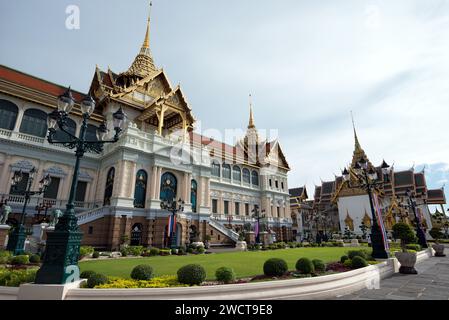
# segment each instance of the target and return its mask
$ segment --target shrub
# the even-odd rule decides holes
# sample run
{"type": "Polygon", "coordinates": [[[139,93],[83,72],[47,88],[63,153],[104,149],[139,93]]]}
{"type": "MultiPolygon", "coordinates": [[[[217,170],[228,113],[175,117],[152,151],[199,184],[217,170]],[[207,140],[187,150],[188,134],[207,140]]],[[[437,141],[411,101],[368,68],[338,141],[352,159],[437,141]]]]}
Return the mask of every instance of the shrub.
{"type": "Polygon", "coordinates": [[[204,247],[198,247],[197,249],[197,253],[202,254],[204,254],[206,250],[205,249],[204,247]]]}
{"type": "Polygon", "coordinates": [[[90,277],[91,276],[96,273],[95,271],[87,270],[82,272],[81,271],[80,278],[83,279],[89,279],[90,277]]]}
{"type": "Polygon", "coordinates": [[[235,279],[235,274],[232,268],[222,267],[217,269],[215,274],[216,276],[216,280],[222,282],[226,284],[233,282],[235,279]]]}
{"type": "Polygon", "coordinates": [[[268,276],[281,276],[285,274],[288,270],[288,266],[285,260],[277,258],[271,258],[266,261],[263,266],[263,270],[265,275],[268,276]]]}
{"type": "Polygon", "coordinates": [[[151,248],[150,251],[150,256],[156,256],[160,254],[160,250],[157,248],[151,248]]]}
{"type": "Polygon", "coordinates": [[[172,250],[171,248],[171,254],[173,255],[177,255],[178,253],[178,249],[173,248],[172,250]]]}
{"type": "Polygon", "coordinates": [[[81,259],[89,255],[93,254],[94,250],[94,248],[90,246],[81,246],[80,249],[79,259],[81,259]]]}
{"type": "Polygon", "coordinates": [[[350,258],[346,255],[344,255],[340,258],[340,262],[343,263],[350,258]]]}
{"type": "Polygon", "coordinates": [[[125,248],[120,251],[122,257],[124,257],[128,256],[128,250],[126,250],[125,248]]]}
{"type": "Polygon", "coordinates": [[[106,284],[108,281],[108,277],[102,274],[96,273],[92,273],[94,274],[91,274],[87,281],[87,284],[86,284],[88,288],[93,288],[96,286],[106,284]]]}
{"type": "Polygon", "coordinates": [[[114,288],[156,288],[175,287],[179,287],[188,286],[179,283],[176,276],[162,276],[160,277],[155,277],[150,280],[146,281],[129,279],[117,278],[110,278],[107,284],[99,285],[95,287],[97,288],[107,289],[114,288]]]}
{"type": "Polygon", "coordinates": [[[324,272],[326,268],[326,266],[324,262],[322,260],[318,259],[317,259],[312,260],[312,261],[315,271],[322,272],[324,272]]]}
{"type": "Polygon", "coordinates": [[[99,258],[100,254],[98,251],[96,251],[92,254],[92,258],[96,259],[99,258]]]}
{"type": "Polygon", "coordinates": [[[187,253],[193,253],[194,251],[195,250],[191,247],[190,247],[188,248],[187,249],[187,253]]]}
{"type": "Polygon", "coordinates": [[[351,259],[347,259],[343,264],[343,266],[350,268],[352,267],[352,261],[351,259]]]}
{"type": "Polygon", "coordinates": [[[181,247],[181,248],[178,249],[178,255],[185,255],[186,254],[185,249],[181,247]]]}
{"type": "Polygon", "coordinates": [[[401,247],[404,252],[406,251],[406,245],[410,243],[416,243],[417,240],[415,234],[413,230],[408,224],[401,222],[397,223],[393,226],[393,237],[401,240],[401,247]]]}
{"type": "Polygon", "coordinates": [[[206,278],[206,272],[204,268],[200,265],[196,264],[190,264],[180,268],[177,273],[178,279],[179,282],[184,284],[193,285],[200,285],[206,278]]]}
{"type": "Polygon", "coordinates": [[[152,277],[153,279],[153,268],[149,265],[142,264],[135,267],[134,267],[131,273],[131,278],[135,280],[150,280],[152,277]]]}
{"type": "Polygon", "coordinates": [[[300,258],[296,263],[296,270],[300,272],[298,273],[305,274],[309,274],[314,273],[315,270],[314,265],[310,259],[306,258],[300,258]]]}
{"type": "Polygon", "coordinates": [[[347,254],[349,258],[349,259],[353,259],[356,256],[362,257],[363,259],[367,259],[369,257],[369,253],[365,250],[361,249],[362,250],[349,250],[347,254]]]}
{"type": "Polygon", "coordinates": [[[408,251],[412,250],[417,251],[415,252],[421,251],[421,246],[418,244],[409,244],[405,246],[407,247],[406,248],[408,251]]]}
{"type": "Polygon", "coordinates": [[[35,281],[37,269],[10,270],[6,269],[0,269],[0,286],[17,287],[24,283],[31,283],[35,281]]]}
{"type": "Polygon", "coordinates": [[[144,250],[144,247],[142,246],[129,246],[128,245],[127,250],[130,255],[136,256],[140,256],[144,250]]]}
{"type": "Polygon", "coordinates": [[[12,257],[12,258],[10,262],[13,265],[24,265],[29,264],[29,256],[27,255],[20,255],[12,257]]]}
{"type": "Polygon", "coordinates": [[[38,254],[34,254],[29,257],[29,262],[32,263],[40,263],[41,259],[41,258],[38,254]]]}
{"type": "Polygon", "coordinates": [[[444,237],[444,235],[440,228],[434,227],[429,231],[429,233],[433,239],[438,240],[439,240],[444,237]]]}
{"type": "Polygon", "coordinates": [[[351,267],[354,269],[362,268],[368,266],[368,265],[367,261],[363,258],[359,256],[355,256],[352,260],[351,267]]]}
{"type": "Polygon", "coordinates": [[[11,252],[2,250],[0,252],[0,264],[4,264],[8,263],[9,260],[11,256],[11,252]]]}

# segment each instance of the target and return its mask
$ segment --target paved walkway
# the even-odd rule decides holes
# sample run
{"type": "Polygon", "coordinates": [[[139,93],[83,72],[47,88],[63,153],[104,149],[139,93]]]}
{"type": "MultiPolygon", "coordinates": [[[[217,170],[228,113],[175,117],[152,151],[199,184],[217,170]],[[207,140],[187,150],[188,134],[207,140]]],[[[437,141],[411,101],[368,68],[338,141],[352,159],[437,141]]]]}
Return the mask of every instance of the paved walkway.
{"type": "MultiPolygon", "coordinates": [[[[415,266],[416,270],[418,271],[418,275],[404,275],[398,273],[389,278],[382,280],[379,289],[364,289],[349,295],[342,296],[335,298],[338,300],[449,300],[449,256],[444,257],[432,257],[423,261],[415,266]]],[[[446,248],[445,253],[448,254],[448,248],[446,248]]]]}

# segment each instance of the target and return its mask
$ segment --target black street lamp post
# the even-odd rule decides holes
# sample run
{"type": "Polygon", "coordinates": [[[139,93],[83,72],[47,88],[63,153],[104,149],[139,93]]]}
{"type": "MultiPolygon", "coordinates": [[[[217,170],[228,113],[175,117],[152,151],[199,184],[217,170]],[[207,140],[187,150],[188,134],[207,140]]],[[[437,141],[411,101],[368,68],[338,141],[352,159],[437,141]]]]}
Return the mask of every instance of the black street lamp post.
{"type": "Polygon", "coordinates": [[[260,219],[264,219],[266,215],[262,214],[266,211],[264,210],[260,211],[258,205],[254,205],[254,209],[251,211],[255,213],[251,216],[256,219],[258,233],[257,231],[256,239],[255,237],[256,244],[259,244],[260,242],[260,219]]]}
{"type": "Polygon", "coordinates": [[[418,238],[418,242],[422,248],[428,248],[428,246],[425,234],[423,230],[421,221],[417,214],[416,209],[416,198],[415,196],[410,189],[407,189],[405,194],[407,198],[408,204],[404,205],[404,204],[399,205],[404,208],[410,208],[412,211],[415,219],[416,227],[416,233],[418,238]]]}
{"type": "Polygon", "coordinates": [[[24,202],[19,222],[12,232],[9,238],[7,246],[7,250],[13,252],[14,255],[18,255],[23,254],[24,250],[26,235],[25,225],[26,212],[26,208],[30,200],[31,196],[35,195],[39,195],[43,193],[51,182],[51,179],[49,175],[46,175],[39,183],[39,190],[35,191],[31,191],[32,184],[37,170],[33,167],[30,171],[28,177],[27,185],[25,190],[17,190],[17,184],[22,181],[23,177],[22,171],[16,171],[12,179],[12,185],[15,190],[19,194],[24,196],[24,202]]]}
{"type": "Polygon", "coordinates": [[[79,269],[78,265],[79,251],[82,235],[78,226],[74,208],[74,203],[79,175],[80,161],[86,151],[94,152],[100,154],[103,150],[104,144],[117,142],[123,129],[125,118],[122,108],[113,114],[113,125],[115,133],[112,140],[104,140],[108,133],[106,123],[102,123],[97,130],[97,141],[92,141],[86,140],[86,133],[89,119],[95,108],[95,102],[90,95],[84,98],[80,103],[80,107],[83,120],[79,136],[77,137],[68,131],[67,122],[69,118],[69,114],[75,103],[74,99],[69,88],[65,93],[58,98],[58,109],[51,112],[48,116],[48,123],[49,133],[47,139],[50,144],[60,144],[70,149],[75,149],[75,155],[76,157],[70,192],[64,215],[59,219],[54,231],[47,233],[46,247],[42,267],[38,270],[35,283],[40,284],[63,284],[79,280],[79,269]],[[55,140],[57,128],[65,133],[68,138],[64,141],[55,140]]]}
{"type": "MultiPolygon", "coordinates": [[[[373,250],[372,257],[376,259],[388,259],[388,254],[384,245],[382,233],[375,212],[373,201],[373,190],[377,187],[382,186],[384,182],[378,179],[377,172],[372,168],[368,168],[368,163],[366,159],[362,158],[354,165],[353,172],[357,181],[353,184],[350,179],[351,177],[349,171],[345,168],[343,172],[342,172],[344,180],[347,181],[350,188],[360,188],[366,190],[368,194],[372,217],[371,236],[371,243],[373,250]]],[[[389,166],[384,160],[381,166],[383,176],[387,177],[390,171],[389,166]]]]}
{"type": "MultiPolygon", "coordinates": [[[[175,218],[178,212],[183,212],[184,210],[184,206],[185,202],[181,199],[177,201],[172,199],[170,200],[165,200],[161,201],[161,209],[170,211],[172,214],[172,220],[173,226],[171,230],[171,234],[169,235],[170,239],[170,248],[172,249],[176,249],[177,247],[177,238],[175,229],[176,227],[175,222],[175,218]]],[[[164,183],[167,187],[171,184],[171,182],[168,178],[164,183]]],[[[170,230],[170,225],[169,228],[170,230]]]]}
{"type": "Polygon", "coordinates": [[[44,201],[44,202],[36,206],[37,216],[37,223],[41,223],[46,222],[47,218],[48,210],[49,209],[52,207],[51,203],[47,202],[44,201]],[[42,218],[41,215],[41,211],[44,211],[44,215],[42,218]]]}

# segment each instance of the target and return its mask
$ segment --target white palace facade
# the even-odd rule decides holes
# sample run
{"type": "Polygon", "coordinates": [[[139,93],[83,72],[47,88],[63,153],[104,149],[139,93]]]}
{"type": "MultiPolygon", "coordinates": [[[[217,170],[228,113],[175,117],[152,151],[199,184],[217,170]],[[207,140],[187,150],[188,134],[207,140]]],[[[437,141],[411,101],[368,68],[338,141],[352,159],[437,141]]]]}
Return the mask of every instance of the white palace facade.
{"type": "MultiPolygon", "coordinates": [[[[76,104],[70,115],[69,130],[75,134],[79,133],[81,122],[79,102],[90,92],[97,104],[86,133],[88,140],[96,139],[96,128],[121,107],[127,116],[127,127],[117,144],[106,145],[102,154],[86,153],[82,160],[76,196],[76,208],[79,225],[84,234],[82,244],[107,249],[117,249],[125,238],[129,238],[132,245],[167,246],[167,229],[169,212],[161,209],[161,202],[167,194],[160,186],[168,179],[172,182],[170,193],[173,197],[184,201],[184,211],[177,215],[177,241],[180,246],[196,240],[204,240],[209,235],[211,244],[232,244],[238,240],[238,231],[249,225],[254,226],[253,211],[256,205],[264,215],[270,231],[275,232],[278,240],[290,240],[292,236],[287,173],[290,169],[277,140],[269,141],[260,139],[254,122],[251,108],[247,133],[236,145],[228,145],[203,136],[194,132],[195,118],[180,86],[173,87],[162,69],[156,68],[150,50],[150,24],[148,20],[145,38],[140,51],[128,71],[117,74],[109,70],[103,71],[96,67],[88,93],[72,91],[76,104]]],[[[8,222],[13,225],[18,222],[24,199],[11,188],[11,179],[15,171],[21,170],[25,176],[19,188],[26,184],[27,175],[34,166],[37,171],[32,187],[36,190],[42,175],[51,174],[51,184],[44,194],[32,198],[27,208],[27,227],[40,222],[44,213],[36,207],[46,203],[50,211],[56,209],[64,210],[69,193],[75,159],[74,151],[61,146],[48,144],[47,138],[47,115],[57,107],[57,98],[67,89],[61,86],[4,66],[0,65],[0,194],[13,209],[8,222]]]]}

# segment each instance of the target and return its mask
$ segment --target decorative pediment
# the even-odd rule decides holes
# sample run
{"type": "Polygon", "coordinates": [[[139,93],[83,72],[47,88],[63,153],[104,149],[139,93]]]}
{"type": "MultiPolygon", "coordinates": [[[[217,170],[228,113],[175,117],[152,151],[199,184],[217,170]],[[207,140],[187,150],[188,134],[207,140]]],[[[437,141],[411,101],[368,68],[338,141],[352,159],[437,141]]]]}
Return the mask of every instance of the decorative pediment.
{"type": "Polygon", "coordinates": [[[84,171],[80,171],[78,175],[78,179],[80,180],[87,181],[92,181],[93,179],[94,178],[90,176],[89,173],[88,173],[84,171]]]}
{"type": "Polygon", "coordinates": [[[45,170],[44,171],[44,175],[46,175],[48,174],[53,177],[57,177],[64,178],[67,174],[63,169],[57,166],[54,166],[49,168],[45,170]]]}
{"type": "Polygon", "coordinates": [[[29,172],[34,167],[32,163],[30,161],[26,160],[22,160],[10,165],[11,169],[11,171],[16,171],[29,172]]]}

